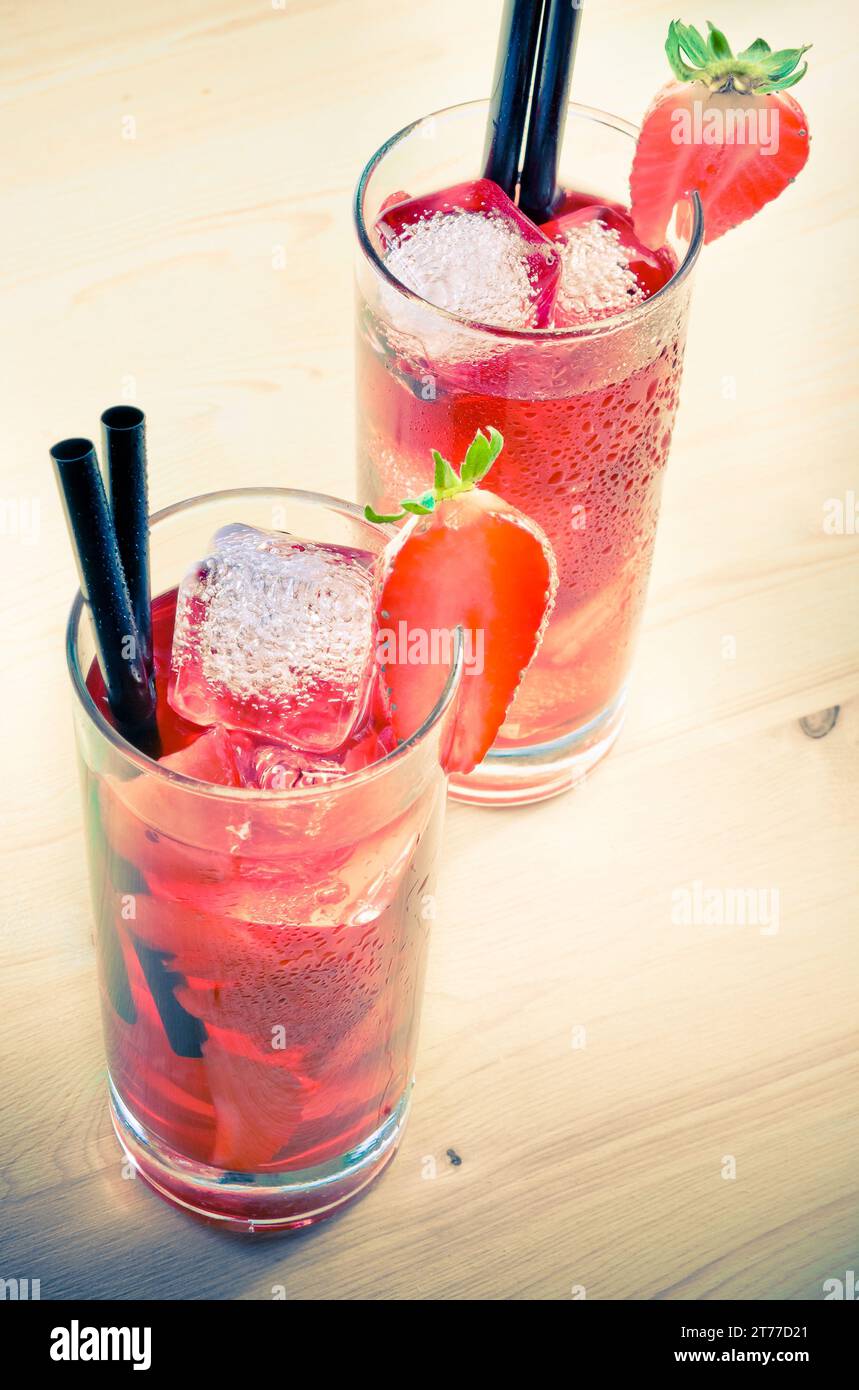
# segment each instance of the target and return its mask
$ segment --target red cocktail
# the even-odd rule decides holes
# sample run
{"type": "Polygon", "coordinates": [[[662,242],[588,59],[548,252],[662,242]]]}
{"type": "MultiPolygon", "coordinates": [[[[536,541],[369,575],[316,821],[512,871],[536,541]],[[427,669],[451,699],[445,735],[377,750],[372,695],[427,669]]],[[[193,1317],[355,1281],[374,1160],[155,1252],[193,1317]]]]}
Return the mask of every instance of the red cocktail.
{"type": "Polygon", "coordinates": [[[431,448],[456,459],[478,427],[496,426],[506,441],[491,483],[497,492],[540,523],[553,545],[561,583],[548,631],[488,759],[465,781],[454,779],[454,795],[477,801],[527,801],[564,789],[609,749],[621,725],[626,683],[652,561],[662,480],[678,398],[690,287],[689,273],[701,238],[697,204],[688,238],[674,235],[656,252],[637,241],[622,202],[633,151],[634,129],[611,117],[571,106],[560,175],[601,195],[569,193],[558,203],[551,223],[535,230],[549,252],[541,264],[532,229],[516,260],[514,215],[484,180],[469,184],[487,106],[478,102],[427,118],[396,137],[370,162],[358,188],[358,488],[384,513],[403,495],[420,493],[432,475],[431,448]],[[509,273],[478,287],[494,323],[478,322],[466,312],[474,282],[498,247],[487,242],[482,260],[478,220],[458,217],[431,191],[454,188],[455,206],[474,214],[487,211],[487,237],[509,227],[509,273]]]}
{"type": "MultiPolygon", "coordinates": [[[[148,1182],[168,1197],[199,1214],[247,1229],[287,1227],[315,1221],[360,1191],[394,1154],[410,1097],[444,795],[439,745],[458,667],[421,731],[396,749],[375,667],[351,685],[350,664],[365,589],[337,588],[343,567],[371,565],[386,537],[351,508],[301,493],[225,493],[172,508],[153,523],[153,643],[162,754],[157,763],[141,755],[115,733],[79,599],[70,623],[70,662],[78,697],[75,708],[87,813],[100,980],[114,1121],[121,1141],[148,1182]],[[318,613],[331,613],[336,661],[304,681],[310,656],[295,631],[294,650],[305,654],[287,676],[304,680],[297,702],[307,715],[297,731],[307,742],[326,743],[326,716],[334,733],[325,748],[302,748],[287,715],[283,665],[270,666],[278,616],[297,582],[262,571],[238,591],[233,571],[207,599],[196,651],[223,723],[210,720],[202,708],[193,723],[176,712],[174,635],[177,581],[193,556],[205,555],[212,532],[238,520],[310,538],[329,569],[308,569],[318,613]],[[251,671],[262,672],[282,695],[276,737],[259,724],[251,733],[227,706],[233,671],[221,662],[232,638],[263,650],[242,669],[241,694],[253,693],[251,671]],[[256,627],[241,626],[250,610],[256,627]]],[[[283,537],[306,570],[308,547],[283,537]]],[[[185,582],[182,603],[196,601],[185,582]]]]}

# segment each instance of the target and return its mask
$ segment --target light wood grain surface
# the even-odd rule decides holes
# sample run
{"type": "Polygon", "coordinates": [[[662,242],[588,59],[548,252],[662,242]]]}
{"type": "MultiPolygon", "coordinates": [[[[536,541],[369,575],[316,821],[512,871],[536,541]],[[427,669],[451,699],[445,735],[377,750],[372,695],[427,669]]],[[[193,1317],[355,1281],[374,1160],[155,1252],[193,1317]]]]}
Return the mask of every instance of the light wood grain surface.
{"type": "MultiPolygon", "coordinates": [[[[317,1232],[255,1244],[213,1234],[169,1210],[123,1173],[107,1112],[62,635],[74,574],[46,456],[54,438],[93,431],[104,406],[132,393],[149,414],[153,505],[235,483],[302,485],[353,496],[350,191],[362,163],[385,136],[421,113],[488,91],[498,22],[493,0],[284,0],[147,0],[146,5],[21,0],[3,7],[2,469],[3,811],[0,1051],[0,1277],[41,1278],[42,1297],[269,1299],[280,1284],[289,1298],[378,1299],[616,1298],[821,1298],[823,1280],[859,1268],[859,948],[856,931],[859,619],[856,524],[830,535],[823,525],[829,498],[850,510],[859,487],[853,387],[856,379],[855,20],[849,7],[721,0],[716,18],[740,47],[761,33],[776,47],[814,41],[801,97],[814,135],[809,167],[777,205],[703,254],[652,588],[626,731],[611,758],[577,794],[521,812],[450,808],[412,1120],[398,1160],[365,1200],[317,1232]],[[674,922],[677,890],[693,885],[778,892],[778,929],[674,922]],[[806,737],[798,720],[838,704],[841,716],[825,738],[806,737]]],[[[585,12],[574,95],[636,121],[667,72],[660,46],[676,7],[656,0],[605,0],[585,12]]]]}

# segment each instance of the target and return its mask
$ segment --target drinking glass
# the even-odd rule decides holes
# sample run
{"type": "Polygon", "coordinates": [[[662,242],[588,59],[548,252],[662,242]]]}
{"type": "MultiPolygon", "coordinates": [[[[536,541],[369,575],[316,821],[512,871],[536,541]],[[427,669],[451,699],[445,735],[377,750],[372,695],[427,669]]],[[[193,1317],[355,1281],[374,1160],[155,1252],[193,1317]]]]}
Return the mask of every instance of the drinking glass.
{"type": "MultiPolygon", "coordinates": [[[[359,497],[385,514],[432,485],[432,448],[459,465],[477,428],[498,427],[506,444],[485,485],[540,522],[553,544],[560,581],[556,606],[538,656],[528,671],[493,749],[475,773],[450,779],[453,796],[471,802],[522,803],[554,795],[575,783],[611,748],[621,729],[634,644],[641,620],[656,534],[662,481],[677,403],[694,266],[704,233],[698,195],[678,203],[668,242],[677,269],[667,284],[650,298],[611,318],[559,329],[521,330],[488,327],[432,306],[398,281],[386,268],[373,228],[385,199],[415,197],[477,177],[489,104],[481,100],[438,112],[407,126],[376,151],[360,177],[355,200],[357,255],[357,424],[359,497]]],[[[588,194],[588,203],[625,202],[637,128],[614,116],[571,103],[559,160],[559,186],[588,194]]]]}
{"type": "MultiPolygon", "coordinates": [[[[364,1190],[393,1156],[405,1124],[411,1092],[445,793],[439,751],[461,670],[460,641],[444,692],[420,729],[385,759],[327,783],[274,792],[202,783],[144,756],[111,727],[90,695],[86,682],[95,652],[89,616],[79,593],[69,619],[67,641],[87,837],[111,1113],[119,1141],[144,1180],[168,1200],[214,1222],[248,1231],[310,1225],[364,1190]]],[[[389,537],[346,502],[298,491],[247,489],[196,497],[156,514],[150,527],[153,593],[171,591],[220,527],[233,522],[284,530],[307,539],[378,552],[389,537]]]]}

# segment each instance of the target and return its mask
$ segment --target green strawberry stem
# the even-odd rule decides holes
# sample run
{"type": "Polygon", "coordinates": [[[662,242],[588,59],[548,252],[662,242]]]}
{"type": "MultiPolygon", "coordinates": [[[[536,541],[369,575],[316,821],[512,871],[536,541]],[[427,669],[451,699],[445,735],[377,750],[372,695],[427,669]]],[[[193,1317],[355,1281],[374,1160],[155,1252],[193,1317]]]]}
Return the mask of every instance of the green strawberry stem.
{"type": "Polygon", "coordinates": [[[386,515],[377,513],[371,506],[366,505],[364,515],[369,521],[377,523],[391,523],[401,520],[408,514],[427,514],[432,512],[438,503],[471,490],[480,483],[487,474],[502,450],[504,441],[502,435],[496,428],[489,426],[486,435],[479,429],[468,449],[459,473],[437,450],[432,450],[435,471],[433,488],[418,499],[406,499],[401,502],[402,512],[386,515]]]}
{"type": "Polygon", "coordinates": [[[746,49],[734,55],[724,34],[708,21],[709,34],[705,39],[695,27],[671,21],[665,47],[672,70],[679,80],[705,83],[712,92],[734,92],[750,95],[762,95],[787,89],[799,82],[807,70],[807,62],[796,70],[803,55],[811,46],[773,51],[763,39],[758,38],[746,49]]]}

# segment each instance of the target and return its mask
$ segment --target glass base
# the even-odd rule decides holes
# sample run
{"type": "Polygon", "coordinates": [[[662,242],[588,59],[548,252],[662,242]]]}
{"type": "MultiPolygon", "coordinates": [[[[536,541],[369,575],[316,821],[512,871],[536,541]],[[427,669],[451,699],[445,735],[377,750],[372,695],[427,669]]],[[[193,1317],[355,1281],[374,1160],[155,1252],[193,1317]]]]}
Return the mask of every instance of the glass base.
{"type": "Polygon", "coordinates": [[[110,1080],[110,1109],[114,1128],[124,1152],[143,1180],[167,1201],[220,1228],[249,1234],[302,1229],[329,1217],[363,1193],[394,1157],[407,1119],[411,1096],[411,1085],[386,1120],[367,1140],[335,1159],[311,1169],[261,1173],[227,1172],[193,1161],[151,1136],[123,1103],[110,1080]]]}
{"type": "Polygon", "coordinates": [[[473,772],[467,775],[455,774],[448,779],[451,799],[468,804],[509,806],[524,805],[548,799],[569,790],[582,780],[610,751],[622,729],[626,708],[626,688],[614,702],[581,728],[552,742],[516,749],[493,749],[473,772]]]}

